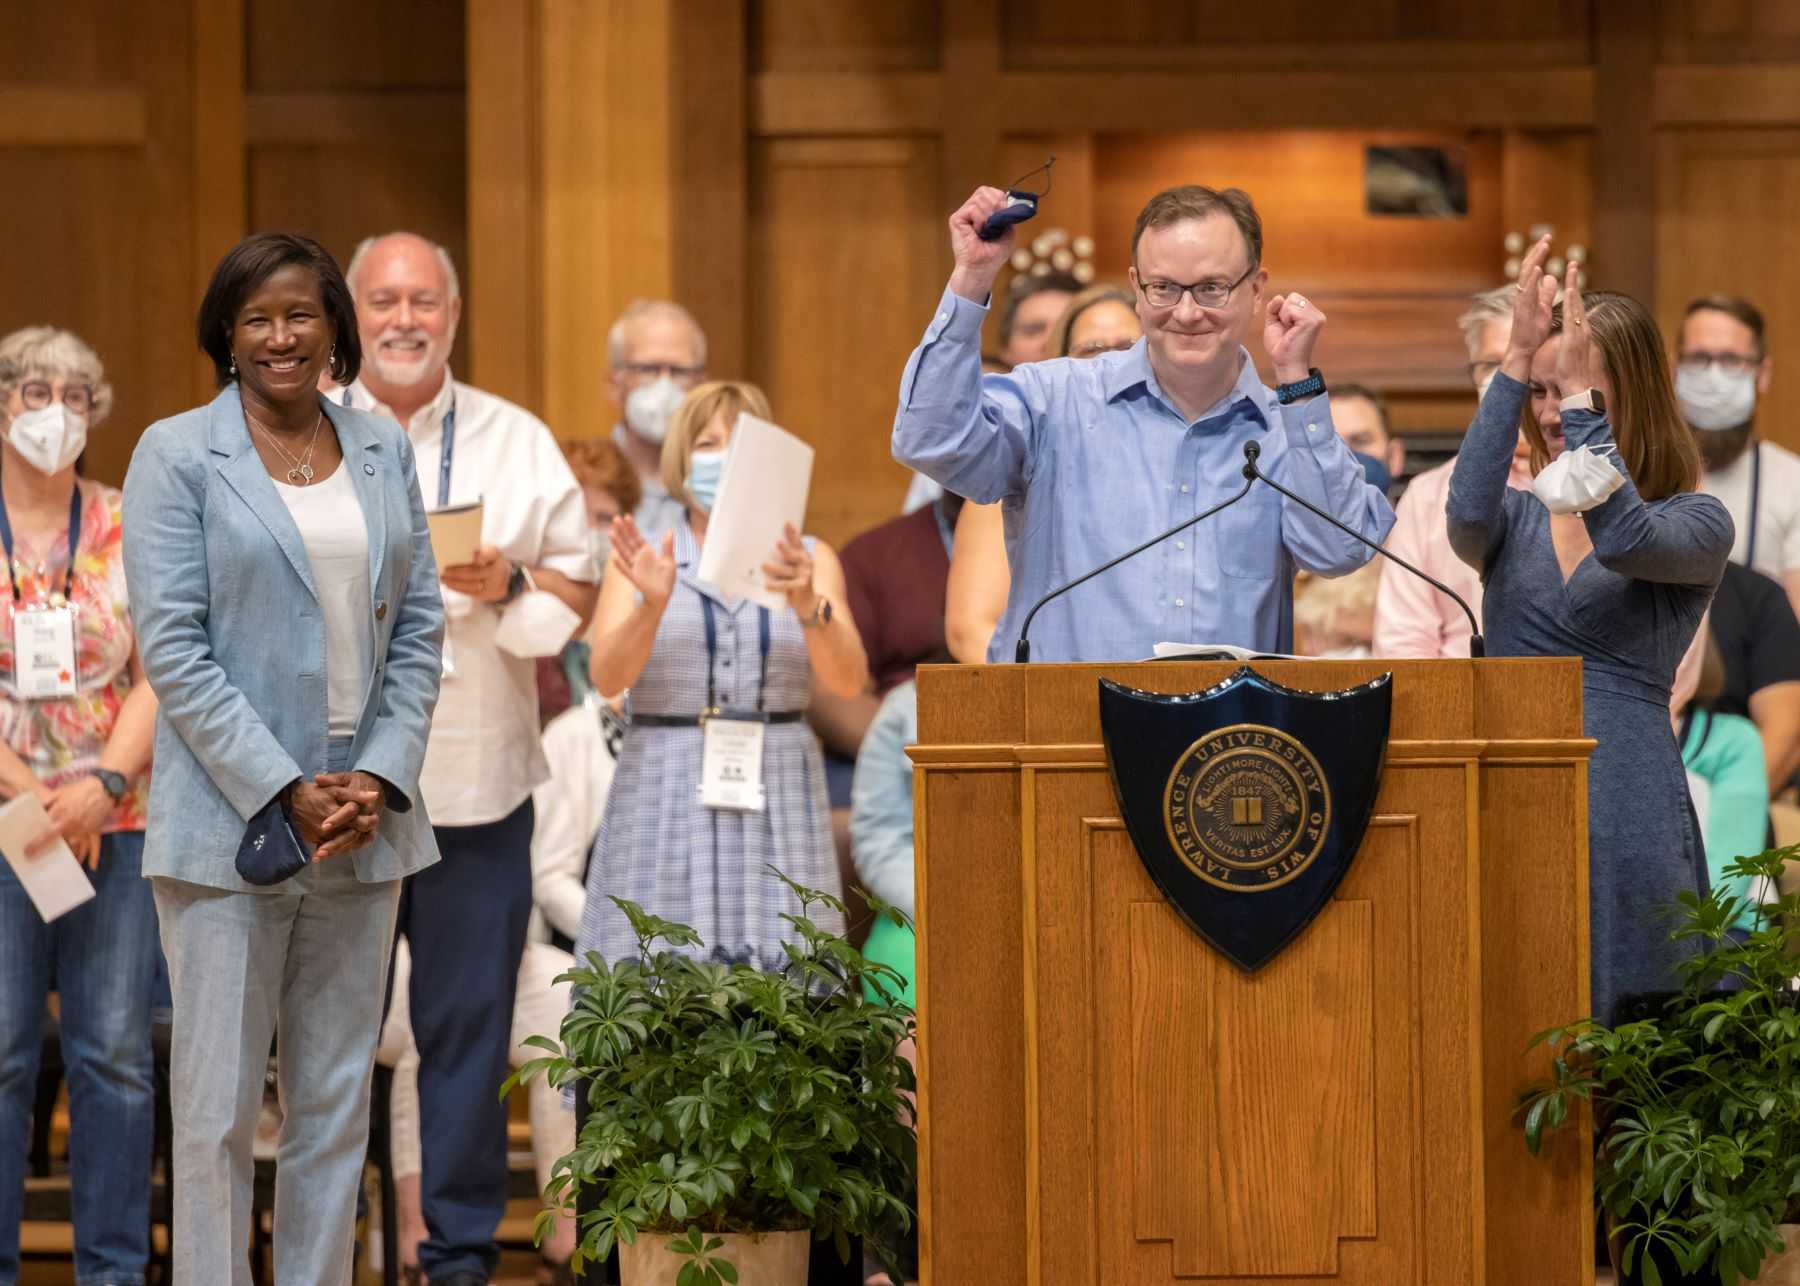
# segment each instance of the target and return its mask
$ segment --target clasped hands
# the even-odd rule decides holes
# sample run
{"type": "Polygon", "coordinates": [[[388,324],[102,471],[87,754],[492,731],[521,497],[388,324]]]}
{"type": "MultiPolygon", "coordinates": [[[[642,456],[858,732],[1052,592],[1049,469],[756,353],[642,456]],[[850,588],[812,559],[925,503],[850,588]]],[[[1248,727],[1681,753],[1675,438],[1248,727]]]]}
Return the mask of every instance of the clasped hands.
{"type": "Polygon", "coordinates": [[[98,869],[101,844],[101,829],[118,806],[96,777],[82,776],[53,789],[38,784],[35,790],[49,817],[50,827],[26,846],[27,858],[40,858],[60,839],[65,840],[77,859],[90,869],[98,869]]]}
{"type": "Polygon", "coordinates": [[[384,783],[370,774],[358,771],[317,774],[312,780],[295,783],[289,794],[285,810],[298,838],[314,848],[314,862],[349,854],[373,842],[387,800],[384,783]]]}

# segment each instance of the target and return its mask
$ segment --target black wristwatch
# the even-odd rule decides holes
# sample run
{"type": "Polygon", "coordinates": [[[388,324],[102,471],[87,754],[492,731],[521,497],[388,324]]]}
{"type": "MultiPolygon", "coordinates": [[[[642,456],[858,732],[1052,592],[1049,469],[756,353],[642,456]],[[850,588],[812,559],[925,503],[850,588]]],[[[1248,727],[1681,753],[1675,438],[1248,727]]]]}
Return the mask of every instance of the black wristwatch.
{"type": "Polygon", "coordinates": [[[525,567],[521,564],[513,563],[511,572],[503,598],[499,601],[499,605],[504,606],[514,601],[529,587],[525,567]]]}
{"type": "Polygon", "coordinates": [[[90,771],[90,775],[98,780],[109,797],[116,803],[123,799],[129,788],[129,782],[125,775],[106,769],[97,768],[90,771]]]}
{"type": "Polygon", "coordinates": [[[1281,404],[1285,405],[1326,392],[1326,386],[1320,371],[1317,367],[1310,369],[1308,376],[1304,380],[1280,384],[1277,389],[1278,399],[1281,404]]]}

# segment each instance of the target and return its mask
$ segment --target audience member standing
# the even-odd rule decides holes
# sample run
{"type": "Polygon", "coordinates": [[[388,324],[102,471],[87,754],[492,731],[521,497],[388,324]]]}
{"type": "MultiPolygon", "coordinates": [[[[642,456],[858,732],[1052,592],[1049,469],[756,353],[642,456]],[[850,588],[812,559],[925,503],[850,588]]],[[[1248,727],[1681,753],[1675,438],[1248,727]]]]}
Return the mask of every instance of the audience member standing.
{"type": "Polygon", "coordinates": [[[470,564],[441,569],[446,619],[442,696],[433,724],[420,784],[444,861],[407,882],[398,917],[411,954],[410,1018],[420,1053],[418,1079],[423,1141],[422,1201],[430,1235],[419,1252],[431,1282],[485,1283],[499,1255],[493,1236],[507,1201],[506,1113],[496,1091],[508,1072],[516,984],[531,908],[532,790],[548,776],[539,741],[535,657],[556,654],[592,612],[595,596],[583,496],[550,431],[535,415],[452,377],[447,365],[462,307],[454,266],[442,248],[408,232],[363,241],[348,268],[368,363],[342,400],[403,424],[417,458],[418,482],[433,508],[482,501],[482,543],[470,564]]]}
{"type": "MultiPolygon", "coordinates": [[[[588,549],[597,582],[609,556],[612,523],[620,516],[636,512],[644,495],[641,480],[619,447],[609,438],[564,441],[562,450],[582,491],[588,520],[588,549]]],[[[592,690],[587,674],[590,651],[583,634],[576,636],[557,657],[540,659],[538,667],[540,722],[547,724],[573,705],[580,705],[592,690]]]]}
{"type": "Polygon", "coordinates": [[[1770,389],[1773,370],[1762,313],[1745,299],[1715,294],[1689,303],[1678,337],[1676,389],[1683,415],[1695,434],[1703,466],[1702,490],[1719,498],[1731,513],[1737,530],[1731,559],[1780,582],[1800,612],[1800,456],[1757,435],[1757,405],[1770,389]]]}
{"type": "Polygon", "coordinates": [[[1723,666],[1719,690],[1709,696],[1708,705],[1719,714],[1745,717],[1753,722],[1761,738],[1770,795],[1778,795],[1800,770],[1800,622],[1783,588],[1770,578],[1734,562],[1727,566],[1709,611],[1709,634],[1723,666]]]}
{"type": "MultiPolygon", "coordinates": [[[[1372,651],[1379,658],[1468,658],[1471,630],[1468,618],[1456,603],[1418,577],[1384,566],[1377,590],[1372,651]]],[[[1446,522],[1446,508],[1454,460],[1414,476],[1395,506],[1396,522],[1386,542],[1388,549],[1457,591],[1480,620],[1482,609],[1482,583],[1479,570],[1458,558],[1449,544],[1446,522]]],[[[1485,394],[1506,352],[1515,290],[1508,285],[1476,295],[1460,323],[1470,360],[1468,371],[1479,397],[1485,394]]],[[[1529,440],[1519,432],[1507,480],[1510,487],[1528,490],[1531,484],[1529,440]]]]}
{"type": "Polygon", "coordinates": [[[157,704],[137,653],[126,590],[120,491],[80,478],[77,461],[112,406],[112,391],[97,353],[69,331],[36,325],[0,338],[0,424],[0,522],[11,592],[0,605],[0,794],[39,796],[54,828],[89,868],[95,899],[46,925],[8,865],[0,862],[0,1283],[17,1279],[25,1172],[48,992],[54,979],[68,1086],[75,1270],[81,1282],[142,1282],[147,1260],[153,1117],[151,1005],[157,961],[155,909],[142,869],[149,764],[157,704]],[[13,645],[29,619],[68,652],[69,672],[45,672],[13,645]]]}
{"type": "Polygon", "coordinates": [[[1604,291],[1582,296],[1571,264],[1560,319],[1552,314],[1555,282],[1541,271],[1550,249],[1547,236],[1532,248],[1522,268],[1507,356],[1482,401],[1453,473],[1447,518],[1455,552],[1485,574],[1489,651],[1495,656],[1572,655],[1582,658],[1584,728],[1598,742],[1589,765],[1589,899],[1593,1012],[1610,1023],[1634,995],[1674,989],[1676,960],[1689,946],[1672,943],[1657,916],[1681,890],[1698,891],[1709,883],[1704,852],[1668,713],[1672,680],[1722,575],[1732,541],[1731,517],[1717,499],[1697,494],[1698,456],[1677,409],[1661,336],[1647,310],[1628,297],[1604,291]],[[1534,491],[1510,490],[1506,480],[1520,422],[1533,443],[1534,491]]]}
{"type": "Polygon", "coordinates": [[[680,497],[672,496],[662,480],[662,449],[673,413],[685,395],[706,377],[707,337],[690,312],[671,301],[641,300],[631,303],[608,331],[609,391],[621,417],[611,436],[638,474],[642,495],[633,515],[641,533],[653,540],[680,524],[686,508],[680,497]]]}
{"type": "Polygon", "coordinates": [[[174,1281],[247,1286],[255,1132],[272,1037],[278,1032],[282,1121],[274,1215],[275,1258],[284,1282],[348,1281],[357,1197],[367,1145],[369,1086],[401,880],[438,860],[424,809],[413,807],[440,675],[443,612],[409,440],[379,417],[330,403],[315,390],[324,368],[340,382],[356,378],[362,355],[352,298],[330,255],[305,237],[264,233],[244,240],[218,264],[199,312],[198,337],[223,389],[211,404],[152,425],[140,438],[124,488],[125,561],[145,672],[161,703],[143,869],[151,876],[173,991],[174,1281]]]}
{"type": "Polygon", "coordinates": [[[1373,389],[1361,384],[1341,384],[1335,390],[1333,396],[1334,424],[1340,436],[1354,454],[1376,461],[1389,478],[1389,488],[1403,477],[1405,466],[1405,443],[1393,430],[1390,411],[1385,399],[1373,389]]]}
{"type": "MultiPolygon", "coordinates": [[[[1710,883],[1720,882],[1725,867],[1739,857],[1764,851],[1769,823],[1769,794],[1762,742],[1754,724],[1742,717],[1718,712],[1714,704],[1724,685],[1724,663],[1703,621],[1694,644],[1676,672],[1671,699],[1671,715],[1702,834],[1710,883]]],[[[1747,877],[1734,881],[1736,897],[1751,893],[1752,881],[1747,877]]]]}
{"type": "MultiPolygon", "coordinates": [[[[859,693],[868,683],[867,659],[847,602],[841,565],[830,546],[790,530],[763,566],[767,585],[786,599],[778,610],[724,594],[695,576],[730,437],[742,411],[769,419],[767,399],[752,385],[726,382],[701,385],[682,402],[665,443],[664,481],[688,506],[686,519],[653,544],[626,518],[616,524],[611,559],[592,631],[594,684],[604,697],[630,689],[629,727],[594,850],[578,955],[597,949],[607,960],[634,959],[638,950],[628,922],[609,897],[626,897],[654,914],[694,926],[713,960],[744,961],[773,972],[787,964],[781,942],[793,932],[781,917],[799,906],[768,866],[803,884],[833,892],[842,889],[830,834],[819,746],[802,716],[813,682],[843,697],[859,693]],[[760,752],[741,767],[763,787],[730,794],[701,774],[709,713],[759,729],[760,752]]],[[[818,914],[825,928],[843,931],[836,915],[818,914]]]]}

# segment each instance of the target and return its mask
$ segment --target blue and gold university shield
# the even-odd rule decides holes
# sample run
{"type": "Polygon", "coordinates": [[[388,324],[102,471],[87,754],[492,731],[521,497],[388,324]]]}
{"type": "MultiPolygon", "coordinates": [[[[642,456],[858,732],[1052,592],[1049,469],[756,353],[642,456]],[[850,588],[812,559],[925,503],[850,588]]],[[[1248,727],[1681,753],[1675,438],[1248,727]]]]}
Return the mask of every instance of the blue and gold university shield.
{"type": "Polygon", "coordinates": [[[1304,930],[1331,897],[1358,850],[1379,790],[1390,723],[1391,674],[1346,690],[1320,693],[1286,688],[1244,666],[1209,691],[1179,695],[1150,693],[1101,680],[1100,713],[1107,754],[1121,812],[1140,859],[1163,893],[1197,933],[1245,972],[1255,972],[1304,930]]]}

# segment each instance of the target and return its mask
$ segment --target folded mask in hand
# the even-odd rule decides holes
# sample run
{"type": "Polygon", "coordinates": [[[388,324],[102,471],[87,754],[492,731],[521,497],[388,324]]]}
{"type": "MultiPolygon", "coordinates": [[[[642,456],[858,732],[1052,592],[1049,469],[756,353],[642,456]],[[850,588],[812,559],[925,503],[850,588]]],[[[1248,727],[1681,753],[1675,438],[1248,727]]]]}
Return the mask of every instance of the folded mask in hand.
{"type": "Polygon", "coordinates": [[[1564,452],[1544,468],[1533,481],[1533,492],[1552,514],[1582,513],[1603,503],[1623,484],[1623,476],[1614,463],[1586,445],[1564,452]]]}
{"type": "Polygon", "coordinates": [[[547,591],[532,590],[521,595],[503,610],[494,635],[495,645],[515,657],[527,659],[557,655],[574,635],[581,618],[560,599],[547,591]]]}

